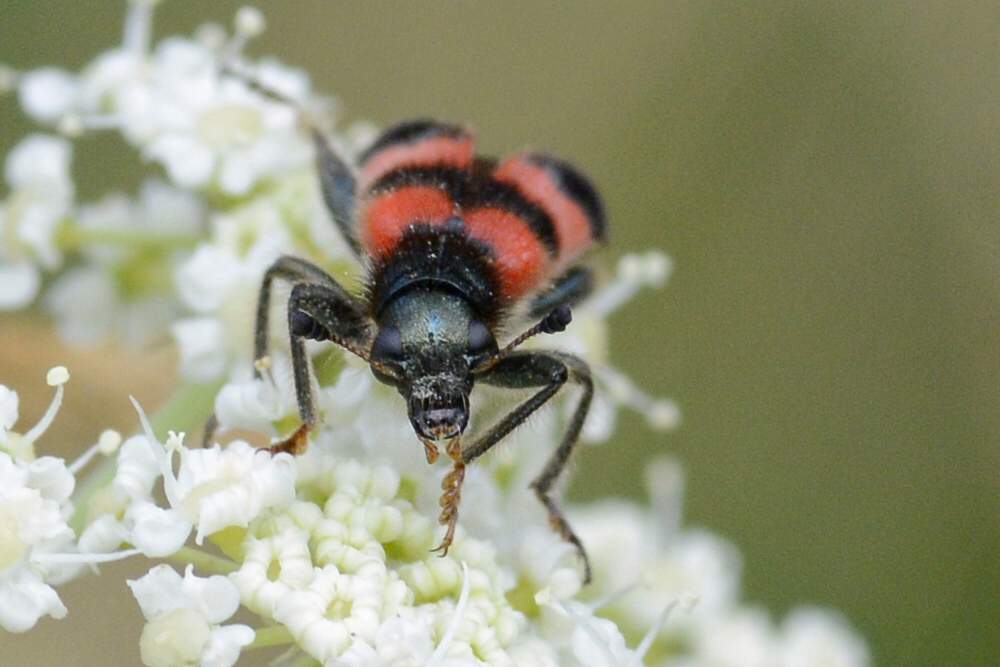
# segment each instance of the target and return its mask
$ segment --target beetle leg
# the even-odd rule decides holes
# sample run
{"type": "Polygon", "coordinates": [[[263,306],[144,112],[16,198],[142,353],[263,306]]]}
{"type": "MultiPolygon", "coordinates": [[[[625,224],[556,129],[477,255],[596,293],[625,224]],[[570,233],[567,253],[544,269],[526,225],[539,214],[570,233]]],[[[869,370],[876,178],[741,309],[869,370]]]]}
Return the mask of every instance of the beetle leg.
{"type": "Polygon", "coordinates": [[[356,201],[356,183],[352,170],[340,157],[334,149],[326,136],[313,126],[310,130],[314,145],[316,170],[318,175],[325,205],[342,236],[357,259],[362,259],[364,254],[354,226],[356,201]]]}
{"type": "Polygon", "coordinates": [[[287,308],[294,380],[297,402],[302,424],[291,436],[271,446],[271,452],[287,452],[299,454],[305,451],[309,431],[314,427],[317,420],[312,392],[312,380],[308,356],[305,349],[305,339],[329,340],[366,359],[370,342],[370,331],[369,320],[360,301],[351,295],[327,275],[324,283],[299,283],[293,287],[287,308]]]}
{"type": "Polygon", "coordinates": [[[484,454],[552,397],[568,380],[578,384],[584,389],[561,442],[531,486],[539,500],[546,508],[552,528],[565,540],[574,546],[584,564],[584,583],[591,581],[591,567],[585,549],[565,518],[557,502],[550,494],[551,489],[566,466],[578,441],[578,437],[589,409],[593,393],[593,383],[589,366],[581,359],[572,355],[554,352],[520,351],[512,353],[482,375],[479,379],[494,386],[516,388],[542,387],[539,391],[515,408],[475,441],[462,451],[462,461],[467,464],[484,454]]]}
{"type": "Polygon", "coordinates": [[[593,271],[587,266],[576,266],[571,268],[554,281],[550,287],[536,296],[529,305],[528,316],[532,318],[538,318],[561,306],[575,306],[588,296],[593,291],[593,271]]]}
{"type": "Polygon", "coordinates": [[[356,183],[352,169],[347,164],[337,153],[328,139],[311,115],[299,102],[268,86],[249,73],[227,66],[225,72],[229,75],[241,80],[252,89],[276,101],[292,107],[299,115],[299,123],[309,132],[313,142],[315,153],[315,168],[320,182],[321,190],[326,207],[343,238],[357,259],[362,260],[364,255],[353,225],[356,201],[356,183]]]}

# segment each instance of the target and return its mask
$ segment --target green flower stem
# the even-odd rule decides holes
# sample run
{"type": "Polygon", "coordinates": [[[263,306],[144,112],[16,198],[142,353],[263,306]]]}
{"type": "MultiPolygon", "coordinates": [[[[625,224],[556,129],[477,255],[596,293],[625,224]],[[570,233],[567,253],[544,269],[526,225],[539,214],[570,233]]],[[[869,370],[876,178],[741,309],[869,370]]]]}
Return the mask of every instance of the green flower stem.
{"type": "Polygon", "coordinates": [[[252,649],[286,645],[294,643],[294,639],[289,631],[286,627],[278,625],[255,629],[255,638],[252,643],[247,646],[246,649],[252,649]]]}
{"type": "MultiPolygon", "coordinates": [[[[181,386],[162,408],[152,417],[151,422],[154,432],[161,440],[165,439],[169,429],[199,432],[213,410],[215,396],[222,385],[222,381],[204,384],[189,384],[181,386]]],[[[70,522],[71,527],[79,534],[82,530],[88,518],[87,512],[90,500],[97,491],[110,483],[115,473],[115,458],[105,458],[93,468],[91,472],[78,483],[74,499],[75,512],[70,522]]]]}
{"type": "Polygon", "coordinates": [[[239,565],[229,559],[213,555],[192,547],[183,547],[166,559],[184,565],[192,564],[198,571],[221,575],[227,575],[239,569],[239,565]]]}
{"type": "Polygon", "coordinates": [[[166,234],[145,232],[128,229],[98,228],[84,228],[72,222],[66,222],[59,230],[55,240],[62,251],[72,251],[86,245],[111,245],[126,246],[130,248],[158,249],[167,250],[193,247],[201,240],[199,236],[186,234],[166,234]]]}
{"type": "Polygon", "coordinates": [[[151,419],[151,424],[157,439],[166,440],[168,430],[196,433],[199,440],[205,423],[214,411],[214,400],[224,383],[220,380],[215,382],[183,385],[151,419]]]}

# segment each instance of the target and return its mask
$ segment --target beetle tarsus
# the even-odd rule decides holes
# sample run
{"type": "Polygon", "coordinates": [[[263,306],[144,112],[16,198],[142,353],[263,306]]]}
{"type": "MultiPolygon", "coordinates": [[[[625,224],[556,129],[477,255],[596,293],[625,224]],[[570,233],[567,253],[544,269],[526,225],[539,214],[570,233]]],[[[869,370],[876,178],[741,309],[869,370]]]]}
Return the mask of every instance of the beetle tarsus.
{"type": "Polygon", "coordinates": [[[287,438],[277,443],[271,445],[268,449],[272,455],[280,453],[289,453],[295,456],[303,454],[306,450],[308,446],[308,436],[311,428],[307,424],[303,424],[287,438]]]}

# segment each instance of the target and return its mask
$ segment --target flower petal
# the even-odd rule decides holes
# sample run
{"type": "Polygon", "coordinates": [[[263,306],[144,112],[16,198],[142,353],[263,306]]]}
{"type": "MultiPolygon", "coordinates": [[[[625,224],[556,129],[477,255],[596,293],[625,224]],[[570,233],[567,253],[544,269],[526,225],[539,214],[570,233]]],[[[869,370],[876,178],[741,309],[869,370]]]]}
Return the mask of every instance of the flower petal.
{"type": "Polygon", "coordinates": [[[23,308],[30,304],[38,293],[40,285],[40,273],[38,267],[27,261],[13,263],[0,261],[0,310],[14,310],[23,308]]]}
{"type": "Polygon", "coordinates": [[[8,573],[0,578],[0,626],[10,632],[24,632],[32,628],[42,616],[47,615],[56,619],[64,618],[68,611],[53,588],[45,583],[39,575],[26,567],[14,574],[8,573]]]}

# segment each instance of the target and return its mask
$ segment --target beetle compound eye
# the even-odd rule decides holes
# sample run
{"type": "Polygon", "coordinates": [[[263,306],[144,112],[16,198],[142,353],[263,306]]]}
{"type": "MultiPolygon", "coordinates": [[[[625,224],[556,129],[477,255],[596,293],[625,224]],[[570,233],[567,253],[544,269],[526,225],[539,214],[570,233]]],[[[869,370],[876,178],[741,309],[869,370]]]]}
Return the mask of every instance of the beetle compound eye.
{"type": "Polygon", "coordinates": [[[487,326],[482,322],[478,320],[472,320],[469,325],[468,338],[469,354],[473,356],[478,356],[493,352],[497,349],[497,345],[494,336],[487,326]]]}
{"type": "Polygon", "coordinates": [[[379,332],[373,344],[371,352],[371,356],[376,359],[399,360],[403,355],[402,341],[400,329],[393,325],[389,325],[382,328],[379,332]]]}

